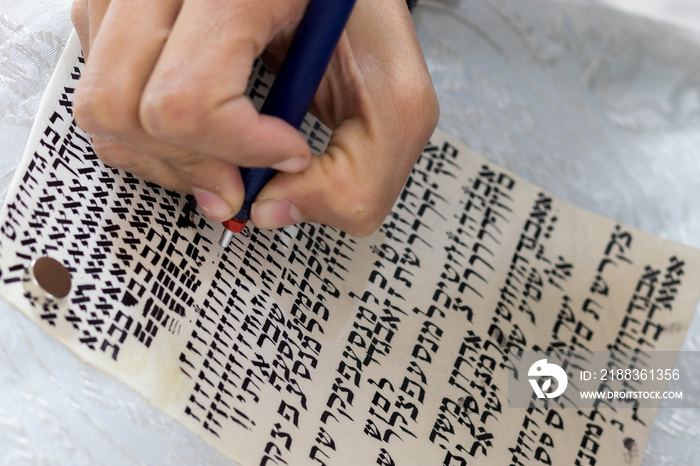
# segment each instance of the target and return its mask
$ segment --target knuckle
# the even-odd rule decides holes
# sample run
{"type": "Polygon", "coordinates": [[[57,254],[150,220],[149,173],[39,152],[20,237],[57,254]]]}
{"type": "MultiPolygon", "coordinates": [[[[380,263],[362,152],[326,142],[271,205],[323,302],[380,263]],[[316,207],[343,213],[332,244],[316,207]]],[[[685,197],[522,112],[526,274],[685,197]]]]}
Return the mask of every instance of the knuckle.
{"type": "Polygon", "coordinates": [[[133,162],[123,156],[120,152],[118,143],[110,139],[101,137],[94,137],[92,147],[101,162],[110,167],[129,171],[134,169],[133,162]]]}
{"type": "Polygon", "coordinates": [[[71,19],[73,23],[76,27],[84,24],[87,18],[87,0],[74,0],[71,5],[71,19]]]}
{"type": "Polygon", "coordinates": [[[417,120],[423,122],[423,127],[421,133],[429,133],[428,136],[432,133],[437,125],[440,111],[438,98],[431,81],[429,77],[424,79],[417,79],[411,80],[403,85],[404,91],[401,92],[405,95],[412,95],[411,99],[402,99],[403,104],[408,108],[404,108],[404,114],[410,116],[409,121],[415,121],[416,117],[421,117],[417,120]]]}
{"type": "Polygon", "coordinates": [[[425,112],[427,124],[426,125],[426,129],[428,133],[428,138],[434,131],[437,126],[440,114],[440,107],[438,98],[434,88],[431,83],[430,85],[423,88],[424,96],[423,95],[424,103],[422,107],[425,112]]]}
{"type": "Polygon", "coordinates": [[[206,126],[206,114],[201,103],[203,99],[197,98],[192,92],[173,90],[154,92],[147,92],[141,101],[139,112],[142,126],[147,133],[156,138],[175,141],[188,140],[201,134],[202,129],[206,126]]]}
{"type": "Polygon", "coordinates": [[[81,128],[91,134],[110,136],[118,136],[128,133],[133,126],[133,121],[122,93],[106,85],[94,84],[95,80],[91,80],[84,77],[77,88],[74,103],[74,113],[76,121],[81,128]]]}
{"type": "Polygon", "coordinates": [[[166,159],[158,157],[167,163],[178,173],[179,177],[191,186],[196,186],[201,188],[210,187],[212,192],[217,192],[226,187],[222,185],[221,179],[228,179],[228,173],[230,169],[225,162],[195,152],[187,151],[182,151],[166,159]]]}
{"type": "MultiPolygon", "coordinates": [[[[205,161],[196,156],[188,156],[186,157],[181,157],[174,162],[174,166],[182,179],[189,181],[191,183],[195,180],[202,177],[202,173],[204,173],[205,161]]],[[[205,180],[205,184],[212,181],[211,179],[205,180]]],[[[198,185],[202,183],[194,183],[198,185]]]]}
{"type": "Polygon", "coordinates": [[[421,87],[421,91],[419,99],[423,102],[420,108],[426,116],[426,128],[431,135],[437,126],[440,113],[439,101],[433,85],[430,82],[426,85],[421,87]]]}
{"type": "Polygon", "coordinates": [[[382,204],[377,196],[365,190],[355,188],[349,191],[337,202],[333,209],[337,215],[340,215],[340,228],[353,236],[360,237],[368,236],[379,228],[387,215],[387,210],[382,204]]]}

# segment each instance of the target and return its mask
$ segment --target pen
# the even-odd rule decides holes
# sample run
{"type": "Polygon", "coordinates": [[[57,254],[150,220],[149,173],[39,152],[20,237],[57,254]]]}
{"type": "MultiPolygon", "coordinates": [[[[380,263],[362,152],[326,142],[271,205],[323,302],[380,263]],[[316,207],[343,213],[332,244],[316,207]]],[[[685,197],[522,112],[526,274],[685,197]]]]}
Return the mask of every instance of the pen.
{"type": "MultiPolygon", "coordinates": [[[[281,118],[294,127],[299,129],[310,106],[333,53],[355,4],[355,0],[310,0],[307,8],[284,60],[261,109],[261,113],[281,118]]],[[[223,223],[225,228],[219,241],[220,248],[218,255],[227,247],[235,233],[242,231],[250,216],[252,203],[268,181],[275,175],[276,171],[270,168],[240,168],[245,190],[245,196],[241,210],[231,219],[223,223]]]]}

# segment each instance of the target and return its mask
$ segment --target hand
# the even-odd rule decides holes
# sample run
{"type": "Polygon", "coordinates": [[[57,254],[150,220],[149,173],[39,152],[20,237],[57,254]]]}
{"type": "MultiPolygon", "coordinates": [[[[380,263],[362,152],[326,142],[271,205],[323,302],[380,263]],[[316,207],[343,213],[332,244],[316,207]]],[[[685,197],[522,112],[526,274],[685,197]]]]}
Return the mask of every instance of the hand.
{"type": "Polygon", "coordinates": [[[308,146],[296,130],[278,118],[258,114],[243,94],[254,59],[262,54],[269,67],[278,67],[306,5],[305,0],[160,0],[152,3],[129,0],[76,0],[73,5],[73,20],[88,62],[75,95],[76,122],[92,135],[96,152],[106,164],[124,169],[171,189],[194,194],[204,214],[213,221],[227,220],[239,210],[244,194],[238,166],[272,167],[280,171],[259,195],[252,209],[252,221],[258,228],[276,228],[304,221],[329,224],[359,237],[378,229],[398,196],[407,177],[437,123],[438,103],[404,0],[359,0],[317,93],[311,111],[334,131],[327,152],[312,159],[308,146]]]}

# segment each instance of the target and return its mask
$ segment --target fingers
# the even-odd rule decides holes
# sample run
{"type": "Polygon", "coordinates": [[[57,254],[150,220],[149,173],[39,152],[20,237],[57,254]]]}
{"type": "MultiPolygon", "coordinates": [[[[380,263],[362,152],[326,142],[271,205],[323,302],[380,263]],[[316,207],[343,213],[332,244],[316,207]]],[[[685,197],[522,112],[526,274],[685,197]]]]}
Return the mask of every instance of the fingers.
{"type": "Polygon", "coordinates": [[[103,17],[109,4],[109,0],[98,2],[91,2],[88,0],[74,0],[71,6],[71,18],[81,44],[82,50],[85,58],[89,56],[90,45],[96,31],[98,31],[103,17]]]}
{"type": "Polygon", "coordinates": [[[76,120],[82,128],[93,134],[96,144],[96,152],[104,162],[163,185],[194,193],[201,201],[202,210],[213,220],[224,220],[230,218],[240,206],[243,191],[239,173],[231,163],[159,141],[144,131],[139,120],[139,112],[143,91],[156,64],[181,7],[180,0],[170,0],[159,2],[136,2],[132,0],[116,0],[108,4],[102,0],[88,3],[89,44],[90,56],[76,92],[75,103],[76,120]]]}
{"type": "Polygon", "coordinates": [[[377,2],[373,0],[359,0],[315,100],[316,113],[334,130],[327,152],[313,159],[309,167],[299,174],[278,174],[259,195],[252,211],[252,221],[259,228],[276,228],[305,221],[331,225],[356,236],[364,236],[371,233],[380,226],[397,198],[411,170],[436,126],[439,112],[437,99],[404,2],[400,0],[377,2]]]}
{"type": "Polygon", "coordinates": [[[286,22],[295,20],[295,10],[286,1],[258,2],[251,0],[202,2],[175,0],[144,2],[133,0],[79,0],[74,3],[73,17],[81,42],[90,55],[76,93],[75,108],[77,124],[94,136],[111,141],[96,151],[100,157],[121,168],[129,167],[133,173],[193,192],[207,215],[213,220],[225,220],[237,212],[242,202],[243,190],[237,166],[274,166],[279,170],[298,171],[307,166],[310,155],[308,147],[296,130],[278,119],[259,115],[243,94],[254,59],[264,46],[268,36],[274,35],[286,22]],[[269,11],[271,2],[278,5],[269,11]]]}
{"type": "Polygon", "coordinates": [[[89,41],[90,56],[76,92],[76,117],[80,125],[91,133],[112,137],[132,140],[147,139],[141,128],[138,112],[142,93],[179,11],[180,5],[179,0],[167,0],[156,2],[142,2],[136,7],[133,0],[115,0],[111,2],[93,1],[88,3],[89,41]]]}
{"type": "Polygon", "coordinates": [[[283,25],[296,20],[299,1],[274,1],[270,2],[215,0],[208,2],[208,8],[215,10],[216,16],[202,7],[199,0],[185,2],[143,96],[140,115],[146,131],[162,140],[221,158],[228,158],[234,150],[237,165],[262,167],[271,166],[290,158],[300,159],[298,165],[305,166],[311,154],[308,146],[296,130],[279,119],[259,114],[244,94],[253,62],[262,52],[266,44],[283,25]],[[217,37],[217,46],[211,47],[211,41],[196,41],[193,37],[217,37]],[[218,72],[212,72],[213,65],[218,72]]]}
{"type": "Polygon", "coordinates": [[[253,207],[251,219],[257,228],[276,228],[304,221],[331,225],[356,236],[364,236],[375,230],[387,214],[405,179],[397,179],[406,171],[401,167],[388,167],[365,160],[359,154],[376,154],[383,150],[385,154],[389,147],[378,147],[377,141],[368,141],[366,132],[358,124],[344,123],[335,133],[326,153],[313,159],[309,167],[300,174],[278,174],[259,195],[253,207]]]}
{"type": "MultiPolygon", "coordinates": [[[[413,166],[434,128],[433,122],[406,132],[402,141],[398,141],[393,137],[384,137],[382,133],[355,120],[347,120],[336,129],[326,152],[320,156],[313,158],[308,168],[299,174],[280,173],[272,179],[258,197],[252,208],[252,222],[259,228],[278,228],[306,221],[330,225],[356,236],[365,236],[371,234],[381,225],[397,198],[413,166]]],[[[421,111],[433,105],[430,97],[416,99],[425,103],[421,111]]]]}
{"type": "Polygon", "coordinates": [[[78,123],[93,134],[99,156],[107,162],[169,187],[194,193],[206,216],[214,220],[226,220],[238,210],[244,194],[237,166],[271,166],[283,171],[261,193],[253,209],[253,222],[260,227],[272,228],[306,220],[329,224],[356,235],[367,235],[379,226],[396,199],[412,167],[435,126],[438,112],[437,102],[404,0],[359,0],[314,102],[314,109],[321,120],[335,130],[327,152],[309,163],[309,148],[296,130],[275,118],[258,114],[243,95],[253,61],[272,39],[275,58],[284,47],[284,41],[304,10],[306,0],[207,0],[163,0],[155,3],[130,0],[75,0],[72,17],[89,60],[76,93],[75,110],[78,123]]]}
{"type": "Polygon", "coordinates": [[[308,168],[299,174],[281,173],[271,180],[258,197],[252,209],[252,221],[258,228],[278,228],[306,221],[330,225],[356,236],[367,236],[379,228],[398,197],[416,161],[435,128],[439,111],[436,97],[430,80],[424,76],[423,80],[393,80],[397,94],[383,93],[385,97],[380,107],[372,107],[369,115],[344,120],[335,130],[325,153],[313,159],[308,168]],[[412,99],[404,99],[404,95],[410,95],[412,99]]]}
{"type": "Polygon", "coordinates": [[[86,59],[88,57],[90,41],[89,30],[88,4],[87,0],[74,0],[71,6],[71,18],[82,48],[83,54],[86,59]]]}

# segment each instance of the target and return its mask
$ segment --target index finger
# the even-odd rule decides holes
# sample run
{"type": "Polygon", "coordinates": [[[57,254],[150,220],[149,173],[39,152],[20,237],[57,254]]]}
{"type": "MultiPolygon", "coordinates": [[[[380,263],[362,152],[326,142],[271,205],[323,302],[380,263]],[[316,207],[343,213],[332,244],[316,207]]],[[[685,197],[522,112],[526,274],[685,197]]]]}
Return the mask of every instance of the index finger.
{"type": "Polygon", "coordinates": [[[303,166],[310,155],[309,147],[295,129],[280,119],[259,114],[244,93],[253,63],[274,35],[290,23],[298,20],[303,11],[304,1],[271,0],[264,2],[257,0],[214,0],[203,3],[199,0],[186,0],[145,89],[140,110],[141,121],[147,132],[158,139],[243,166],[267,167],[289,159],[300,159],[303,166]]]}

